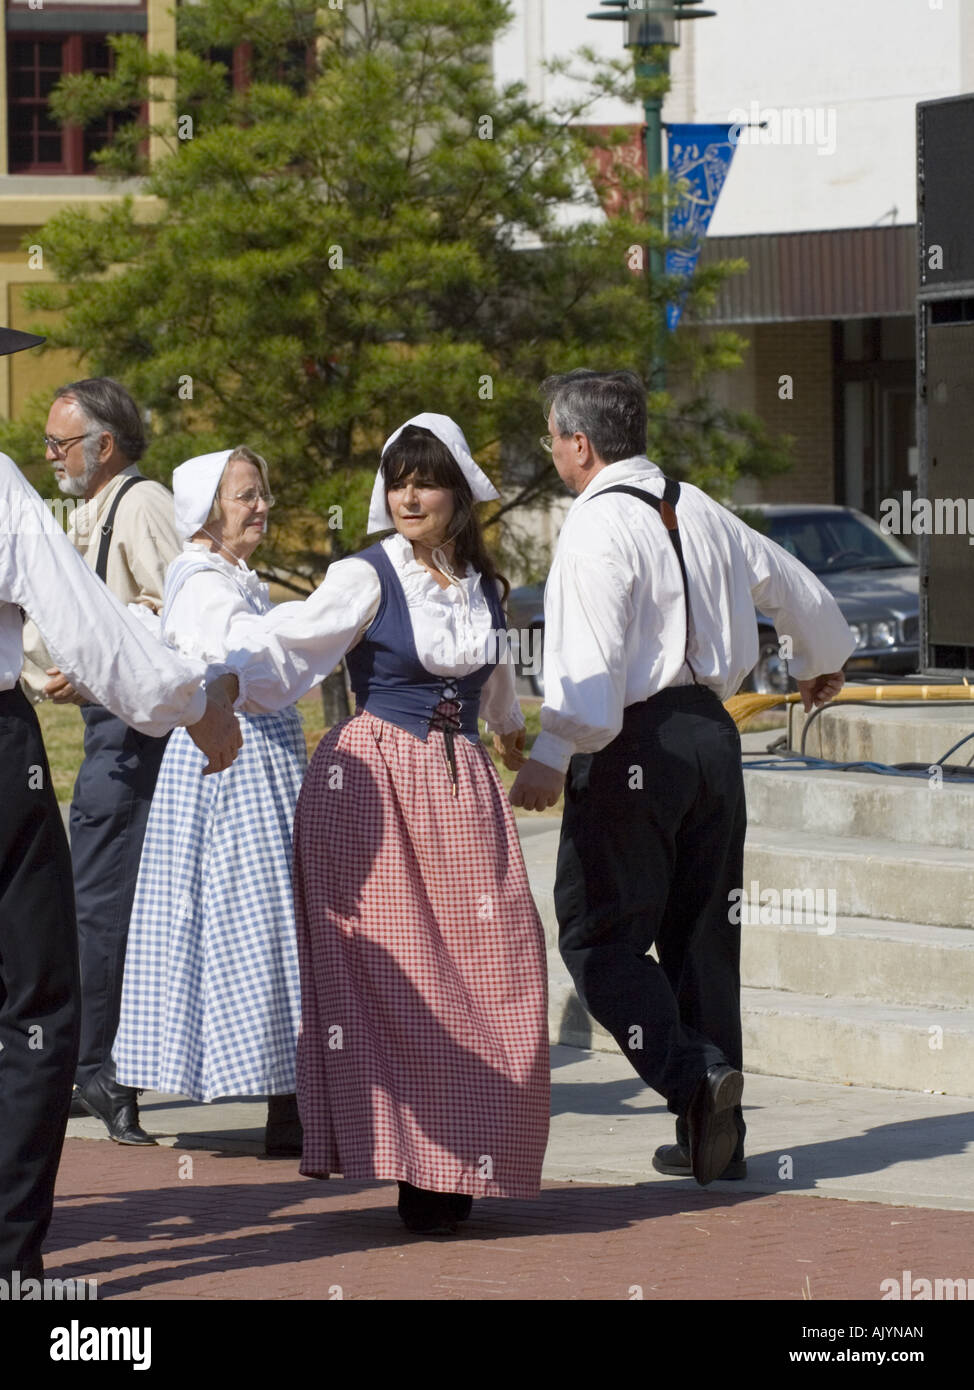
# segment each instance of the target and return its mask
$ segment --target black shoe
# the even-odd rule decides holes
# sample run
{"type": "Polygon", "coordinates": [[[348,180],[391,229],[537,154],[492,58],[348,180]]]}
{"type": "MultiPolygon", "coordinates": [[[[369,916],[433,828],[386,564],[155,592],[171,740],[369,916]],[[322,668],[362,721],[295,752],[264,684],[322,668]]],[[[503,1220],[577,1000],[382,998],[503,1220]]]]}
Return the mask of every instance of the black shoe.
{"type": "Polygon", "coordinates": [[[455,1233],[458,1217],[454,1212],[452,1204],[455,1194],[446,1194],[420,1189],[406,1182],[399,1181],[398,1212],[405,1226],[414,1233],[433,1234],[450,1234],[455,1233]]]}
{"type": "Polygon", "coordinates": [[[79,1087],[74,1085],[72,1092],[72,1097],[69,1112],[69,1119],[87,1117],[89,1116],[89,1112],[80,1098],[79,1087]]]}
{"type": "Polygon", "coordinates": [[[738,1142],[738,1131],[735,1109],[740,1103],[743,1086],[743,1074],[727,1064],[719,1064],[709,1068],[701,1079],[688,1106],[687,1119],[692,1175],[701,1186],[707,1186],[723,1173],[733,1158],[738,1142]]]}
{"type": "Polygon", "coordinates": [[[268,1096],[268,1111],[265,1132],[265,1156],[273,1158],[301,1158],[303,1151],[303,1131],[294,1094],[268,1096]]]}
{"type": "Polygon", "coordinates": [[[110,1060],[83,1086],[78,1088],[76,1095],[88,1114],[103,1121],[107,1127],[109,1136],[116,1143],[135,1146],[157,1145],[157,1140],[146,1133],[139,1125],[137,1097],[138,1093],[135,1088],[123,1086],[117,1082],[114,1062],[110,1060]]]}
{"type": "MultiPolygon", "coordinates": [[[[656,1171],[667,1175],[689,1177],[693,1176],[689,1150],[678,1144],[658,1147],[653,1156],[652,1165],[656,1171]]],[[[743,1157],[739,1159],[733,1158],[718,1176],[720,1180],[739,1180],[747,1177],[747,1163],[743,1157]]]]}
{"type": "Polygon", "coordinates": [[[472,1210],[473,1198],[467,1194],[448,1194],[448,1204],[455,1221],[463,1221],[469,1218],[472,1210]]]}

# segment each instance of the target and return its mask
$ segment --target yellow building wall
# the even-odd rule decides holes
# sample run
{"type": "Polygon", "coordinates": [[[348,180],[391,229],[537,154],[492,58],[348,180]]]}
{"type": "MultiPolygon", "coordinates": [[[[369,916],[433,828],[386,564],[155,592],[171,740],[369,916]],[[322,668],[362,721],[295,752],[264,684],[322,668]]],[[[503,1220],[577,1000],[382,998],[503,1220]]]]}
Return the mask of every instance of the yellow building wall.
{"type": "MultiPolygon", "coordinates": [[[[23,301],[26,288],[55,279],[49,269],[29,267],[29,252],[24,245],[40,245],[40,230],[48,219],[68,207],[96,208],[121,196],[108,182],[94,195],[86,178],[86,191],[78,196],[28,195],[4,190],[7,176],[6,29],[0,24],[0,323],[5,326],[42,332],[45,320],[53,316],[29,309],[23,301]]],[[[50,394],[59,384],[86,376],[85,363],[72,352],[44,348],[0,358],[0,417],[17,419],[30,397],[39,392],[50,394]]],[[[150,51],[175,51],[176,21],[173,0],[147,0],[147,44],[150,51]]],[[[155,200],[136,198],[136,215],[149,221],[159,209],[155,200]]],[[[150,123],[162,123],[172,103],[161,99],[150,103],[150,123]]],[[[150,159],[162,152],[162,142],[156,137],[150,138],[150,159]]],[[[38,461],[43,461],[43,445],[38,444],[38,461]]],[[[162,83],[156,83],[156,90],[167,95],[162,83]]],[[[20,460],[26,467],[36,460],[20,460]]],[[[65,24],[71,22],[66,11],[65,24]]]]}

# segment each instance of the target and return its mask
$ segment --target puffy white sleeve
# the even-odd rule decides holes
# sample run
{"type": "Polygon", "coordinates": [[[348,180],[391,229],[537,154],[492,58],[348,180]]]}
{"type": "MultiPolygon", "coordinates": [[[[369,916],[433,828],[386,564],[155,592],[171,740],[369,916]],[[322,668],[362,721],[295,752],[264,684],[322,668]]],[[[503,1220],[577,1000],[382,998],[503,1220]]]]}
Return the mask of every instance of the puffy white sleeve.
{"type": "MultiPolygon", "coordinates": [[[[512,659],[510,643],[506,643],[501,660],[494,668],[482,689],[479,714],[486,723],[490,734],[506,734],[524,727],[525,720],[516,691],[516,665],[512,659]]],[[[499,581],[497,586],[499,598],[503,596],[503,586],[499,581]]]]}
{"type": "Polygon", "coordinates": [[[237,585],[213,568],[193,573],[183,582],[170,606],[164,635],[167,642],[180,651],[209,663],[224,663],[231,621],[238,615],[254,612],[237,585]]]}
{"type": "Polygon", "coordinates": [[[505,734],[524,727],[525,721],[516,692],[515,683],[516,668],[510,660],[497,664],[482,689],[479,716],[485,720],[490,733],[505,734]]]}
{"type": "Polygon", "coordinates": [[[626,638],[631,618],[631,599],[626,575],[609,556],[573,550],[563,543],[568,526],[566,522],[545,588],[545,619],[544,660],[545,695],[541,713],[541,731],[531,750],[531,758],[564,773],[574,752],[598,752],[620,733],[624,716],[626,672],[626,638]]]}
{"type": "Polygon", "coordinates": [[[377,613],[381,592],[378,574],[369,562],[352,557],[331,564],[322,583],[306,600],[283,603],[264,616],[246,612],[232,617],[226,637],[225,664],[238,676],[240,687],[238,706],[250,713],[272,713],[293,704],[334,670],[349,649],[356,644],[377,613]]]}
{"type": "Polygon", "coordinates": [[[792,636],[793,655],[789,660],[790,673],[800,681],[840,670],[855,648],[855,640],[833,595],[808,568],[771,539],[758,533],[728,512],[726,519],[734,529],[747,558],[752,599],[755,605],[771,619],[779,637],[792,636]]]}
{"type": "MultiPolygon", "coordinates": [[[[136,622],[74,549],[53,516],[7,456],[0,454],[0,500],[4,507],[6,526],[0,526],[0,602],[18,605],[34,620],[53,662],[84,697],[103,705],[140,732],[159,737],[180,724],[195,724],[205,714],[204,666],[163,646],[136,622]]],[[[18,632],[21,619],[14,611],[18,632]]]]}

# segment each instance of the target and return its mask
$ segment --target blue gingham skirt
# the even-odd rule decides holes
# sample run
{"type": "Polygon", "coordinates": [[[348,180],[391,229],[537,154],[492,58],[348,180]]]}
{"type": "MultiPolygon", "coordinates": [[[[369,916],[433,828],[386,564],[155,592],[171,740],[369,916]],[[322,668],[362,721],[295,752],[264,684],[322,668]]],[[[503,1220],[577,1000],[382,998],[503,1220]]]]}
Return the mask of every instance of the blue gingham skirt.
{"type": "Polygon", "coordinates": [[[169,740],[150,810],[127,943],[120,1022],[113,1050],[120,1083],[205,1101],[224,1096],[283,1094],[294,1092],[296,1042],[300,1018],[300,993],[291,880],[293,815],[307,759],[300,717],[294,708],[273,715],[242,716],[243,747],[230,769],[202,778],[205,759],[182,727],[169,740]]]}

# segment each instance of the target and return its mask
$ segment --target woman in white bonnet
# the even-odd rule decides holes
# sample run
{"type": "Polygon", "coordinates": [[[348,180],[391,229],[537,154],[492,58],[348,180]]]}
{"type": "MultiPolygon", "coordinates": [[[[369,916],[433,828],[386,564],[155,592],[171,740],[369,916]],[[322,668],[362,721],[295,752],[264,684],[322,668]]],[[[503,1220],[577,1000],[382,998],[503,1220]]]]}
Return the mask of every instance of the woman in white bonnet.
{"type": "MultiPolygon", "coordinates": [[[[301,1135],[295,1100],[295,1049],[301,1010],[291,882],[292,820],[307,757],[298,711],[287,707],[278,713],[244,716],[243,747],[235,763],[222,773],[202,778],[203,757],[181,729],[168,742],[150,812],[128,938],[120,1023],[113,1051],[122,1084],[209,1101],[224,1096],[267,1095],[269,1103],[266,1149],[273,1156],[301,1154],[301,1135]]],[[[162,620],[164,638],[171,646],[215,664],[223,660],[228,627],[235,614],[265,614],[270,608],[266,586],[246,563],[265,535],[272,499],[265,460],[243,446],[187,460],[172,475],[176,525],[185,547],[167,571],[162,620]]]]}
{"type": "Polygon", "coordinates": [[[520,766],[525,729],[506,652],[506,588],[484,543],[473,506],[498,494],[472,458],[460,428],[445,415],[421,414],[396,431],[385,444],[373,494],[368,530],[392,533],[360,554],[332,563],[320,588],[304,602],[284,604],[264,619],[242,614],[233,620],[227,662],[239,675],[243,708],[273,709],[295,698],[347,656],[358,712],[325,734],[310,764],[296,812],[294,878],[302,989],[302,1027],[298,1051],[298,1096],[304,1135],[302,1174],[398,1181],[400,1219],[414,1232],[447,1233],[470,1214],[473,1197],[536,1197],[548,1132],[549,1094],[545,948],[510,805],[477,731],[483,716],[508,766],[520,766]]]}

